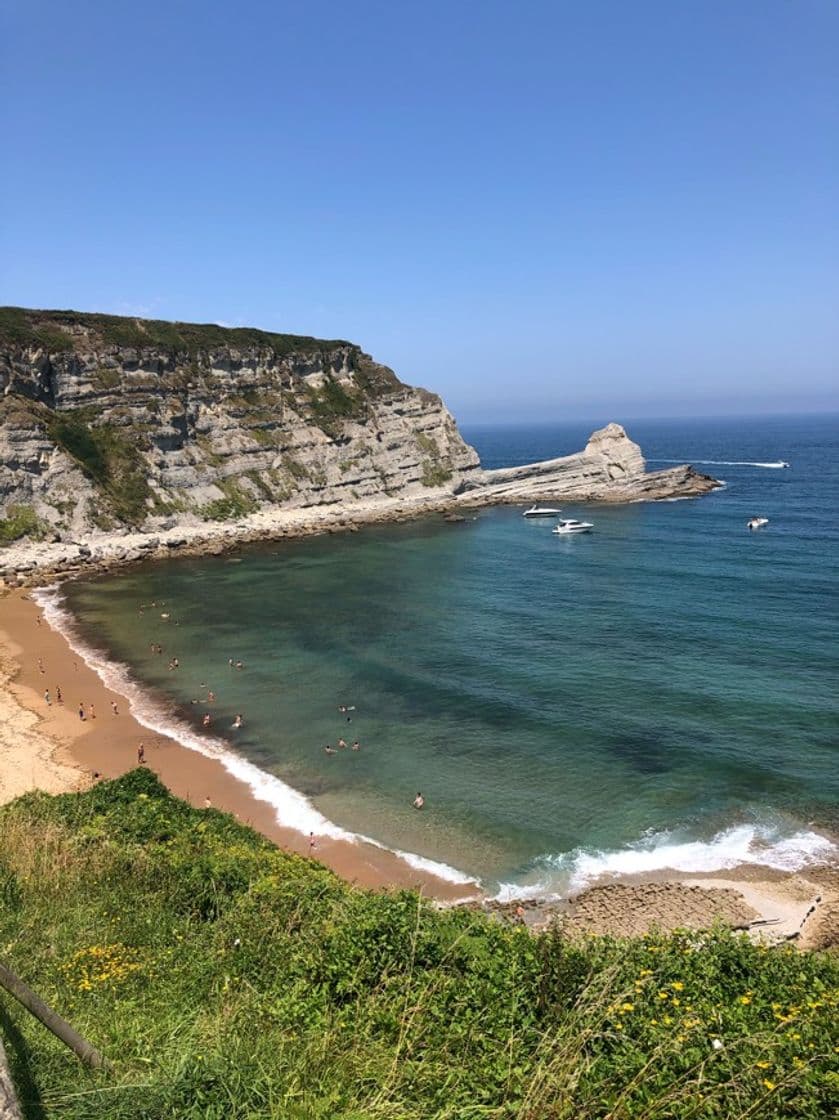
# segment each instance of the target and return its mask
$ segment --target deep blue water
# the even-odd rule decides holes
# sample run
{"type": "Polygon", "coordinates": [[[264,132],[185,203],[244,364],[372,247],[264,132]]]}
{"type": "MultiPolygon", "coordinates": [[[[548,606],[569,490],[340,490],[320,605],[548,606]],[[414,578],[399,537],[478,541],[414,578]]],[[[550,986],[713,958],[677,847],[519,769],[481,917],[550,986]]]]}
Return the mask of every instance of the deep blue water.
{"type": "MultiPolygon", "coordinates": [[[[839,801],[839,671],[837,573],[839,531],[839,417],[627,423],[649,460],[726,463],[702,468],[727,482],[725,489],[698,500],[622,506],[567,505],[564,512],[595,522],[589,537],[556,538],[550,521],[527,522],[515,506],[486,510],[464,525],[447,525],[436,518],[341,536],[245,548],[235,557],[175,560],[67,586],[67,601],[89,637],[146,683],[177,701],[179,714],[196,725],[204,711],[207,685],[217,693],[213,721],[246,757],[307,796],[322,815],[343,827],[482,877],[486,881],[562,888],[603,870],[628,871],[658,866],[713,867],[744,858],[791,866],[821,852],[820,834],[836,829],[839,801]],[[342,735],[363,748],[326,756],[322,748],[342,735]],[[744,523],[753,513],[770,517],[766,529],[749,533],[744,523]],[[417,789],[426,797],[427,810],[417,814],[409,805],[417,789]],[[226,732],[236,711],[246,715],[242,732],[226,732]],[[336,711],[340,703],[357,705],[350,724],[336,711]],[[148,651],[153,640],[166,646],[162,659],[148,651]],[[741,465],[783,461],[790,469],[741,465]],[[245,661],[244,671],[229,670],[229,657],[245,661]],[[139,605],[164,600],[164,612],[139,605]],[[166,671],[174,653],[182,669],[166,671]]],[[[515,427],[463,429],[489,468],[578,451],[592,425],[515,427]]]]}

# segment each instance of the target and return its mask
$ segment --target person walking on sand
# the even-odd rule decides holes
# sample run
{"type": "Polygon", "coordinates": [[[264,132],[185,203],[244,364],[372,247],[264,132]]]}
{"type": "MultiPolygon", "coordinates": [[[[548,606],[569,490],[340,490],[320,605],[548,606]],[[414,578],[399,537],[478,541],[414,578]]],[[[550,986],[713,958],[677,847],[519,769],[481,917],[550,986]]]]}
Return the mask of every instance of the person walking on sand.
{"type": "Polygon", "coordinates": [[[143,765],[145,762],[145,750],[144,743],[140,742],[137,749],[137,760],[139,765],[143,765]]]}
{"type": "Polygon", "coordinates": [[[44,693],[44,699],[47,705],[47,706],[51,706],[51,699],[49,689],[46,689],[44,693]]]}
{"type": "Polygon", "coordinates": [[[114,715],[118,715],[119,713],[117,702],[112,699],[111,704],[112,711],[114,715]]]}
{"type": "Polygon", "coordinates": [[[309,855],[311,856],[316,846],[315,836],[314,832],[310,832],[309,836],[308,845],[309,855]]]}
{"type": "Polygon", "coordinates": [[[89,707],[89,714],[91,719],[95,719],[96,718],[94,705],[91,703],[89,707]]]}
{"type": "Polygon", "coordinates": [[[60,686],[56,686],[56,700],[58,704],[63,704],[63,698],[60,686]]]}
{"type": "Polygon", "coordinates": [[[422,809],[425,803],[424,798],[421,792],[417,792],[417,794],[412,804],[415,809],[422,809]]]}
{"type": "Polygon", "coordinates": [[[80,721],[85,721],[86,716],[85,715],[84,704],[80,702],[78,712],[80,721]]]}

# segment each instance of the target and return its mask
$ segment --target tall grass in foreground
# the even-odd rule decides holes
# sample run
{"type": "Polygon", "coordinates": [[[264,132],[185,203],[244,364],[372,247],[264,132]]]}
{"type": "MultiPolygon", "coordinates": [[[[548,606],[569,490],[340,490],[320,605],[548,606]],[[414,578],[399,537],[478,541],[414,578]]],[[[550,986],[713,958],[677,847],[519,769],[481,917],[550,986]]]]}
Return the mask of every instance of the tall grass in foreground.
{"type": "Polygon", "coordinates": [[[759,947],[726,931],[570,942],[558,931],[538,938],[465,910],[440,912],[411,892],[367,893],[350,888],[317,863],[281,852],[219,811],[195,811],[171,796],[144,770],[78,795],[30,795],[0,811],[0,955],[111,1059],[110,1071],[92,1074],[6,998],[0,1001],[0,1024],[28,1117],[220,1120],[245,1118],[439,1120],[602,1118],[643,1120],[725,1117],[823,1120],[836,1114],[839,1097],[836,1026],[839,968],[835,956],[759,947]]]}

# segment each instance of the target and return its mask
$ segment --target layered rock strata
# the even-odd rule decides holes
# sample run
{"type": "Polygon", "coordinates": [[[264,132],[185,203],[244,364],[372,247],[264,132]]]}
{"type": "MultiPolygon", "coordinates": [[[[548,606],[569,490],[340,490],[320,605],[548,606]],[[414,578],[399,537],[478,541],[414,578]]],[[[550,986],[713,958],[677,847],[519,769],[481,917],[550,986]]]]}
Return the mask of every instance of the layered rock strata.
{"type": "Polygon", "coordinates": [[[69,573],[92,563],[118,563],[181,548],[214,549],[242,540],[320,531],[471,505],[551,499],[626,501],[694,496],[720,485],[686,466],[647,474],[640,449],[616,423],[594,433],[581,453],[523,467],[484,472],[438,395],[403,384],[393,372],[350,343],[257,331],[83,314],[0,308],[0,546],[0,570],[14,579],[36,570],[69,573]]]}
{"type": "Polygon", "coordinates": [[[656,472],[647,472],[640,447],[630,439],[619,424],[611,423],[593,433],[583,451],[563,457],[527,465],[484,472],[470,477],[464,484],[471,496],[483,502],[510,503],[565,500],[621,502],[697,496],[719,487],[719,482],[687,465],[656,472]]]}

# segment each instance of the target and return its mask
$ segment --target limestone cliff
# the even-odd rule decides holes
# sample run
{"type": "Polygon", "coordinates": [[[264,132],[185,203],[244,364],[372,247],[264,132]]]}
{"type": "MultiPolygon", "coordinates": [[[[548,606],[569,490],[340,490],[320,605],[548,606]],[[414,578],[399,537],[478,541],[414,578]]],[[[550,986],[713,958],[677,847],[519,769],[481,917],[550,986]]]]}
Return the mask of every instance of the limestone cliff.
{"type": "Polygon", "coordinates": [[[4,550],[0,572],[62,571],[91,562],[117,562],[179,547],[205,548],[216,544],[409,516],[457,505],[548,499],[630,501],[702,494],[720,484],[686,466],[647,474],[641,450],[616,423],[594,433],[581,453],[527,466],[485,472],[438,396],[409,386],[352,343],[265,332],[77,313],[0,309],[0,544],[18,543],[4,550]]]}
{"type": "Polygon", "coordinates": [[[127,319],[111,316],[0,308],[0,498],[7,540],[25,531],[60,540],[131,525],[151,528],[237,519],[267,505],[294,508],[349,503],[383,495],[415,496],[454,493],[480,467],[475,451],[466,445],[438,396],[407,385],[351,343],[240,329],[127,319]]]}

